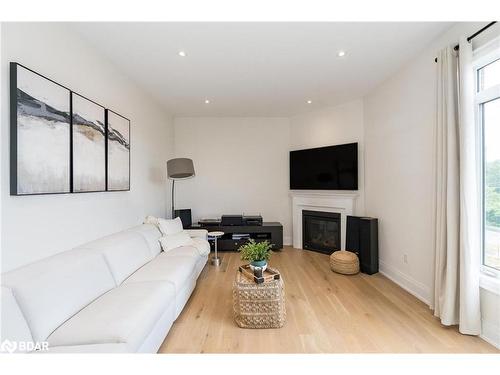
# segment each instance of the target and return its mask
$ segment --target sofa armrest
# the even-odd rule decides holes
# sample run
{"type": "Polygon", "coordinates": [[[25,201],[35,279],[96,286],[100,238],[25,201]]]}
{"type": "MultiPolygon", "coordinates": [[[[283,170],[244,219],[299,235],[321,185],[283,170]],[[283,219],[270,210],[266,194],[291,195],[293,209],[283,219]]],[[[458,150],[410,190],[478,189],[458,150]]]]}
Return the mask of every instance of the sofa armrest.
{"type": "Polygon", "coordinates": [[[186,230],[191,238],[198,238],[206,240],[208,240],[208,231],[204,229],[188,229],[186,230]]]}

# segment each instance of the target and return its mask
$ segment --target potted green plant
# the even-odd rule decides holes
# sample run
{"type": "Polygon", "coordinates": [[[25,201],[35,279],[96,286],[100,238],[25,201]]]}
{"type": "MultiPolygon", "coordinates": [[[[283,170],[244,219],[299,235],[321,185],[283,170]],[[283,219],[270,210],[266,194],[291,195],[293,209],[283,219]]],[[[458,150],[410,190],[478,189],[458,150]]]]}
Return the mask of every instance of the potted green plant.
{"type": "Polygon", "coordinates": [[[270,257],[272,253],[271,249],[272,245],[267,241],[257,242],[253,239],[250,239],[247,243],[241,246],[238,250],[241,254],[241,259],[245,260],[250,262],[250,266],[253,271],[255,267],[261,267],[263,272],[267,267],[267,262],[270,257]]]}

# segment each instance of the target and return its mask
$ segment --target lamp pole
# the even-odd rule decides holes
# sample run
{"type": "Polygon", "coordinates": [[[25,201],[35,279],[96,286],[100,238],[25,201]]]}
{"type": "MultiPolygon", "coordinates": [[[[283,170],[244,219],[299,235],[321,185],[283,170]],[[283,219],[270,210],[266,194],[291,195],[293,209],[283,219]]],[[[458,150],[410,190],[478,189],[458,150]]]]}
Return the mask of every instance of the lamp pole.
{"type": "Polygon", "coordinates": [[[175,179],[172,179],[172,186],[171,203],[171,218],[174,219],[174,195],[175,179]]]}

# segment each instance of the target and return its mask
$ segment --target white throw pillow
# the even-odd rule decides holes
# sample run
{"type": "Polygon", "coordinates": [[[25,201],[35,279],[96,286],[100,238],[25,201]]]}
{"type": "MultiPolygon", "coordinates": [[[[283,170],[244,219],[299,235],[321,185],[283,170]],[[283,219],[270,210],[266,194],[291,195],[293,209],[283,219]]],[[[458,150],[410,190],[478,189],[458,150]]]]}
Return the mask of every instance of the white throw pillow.
{"type": "Polygon", "coordinates": [[[193,239],[189,235],[186,231],[181,231],[181,232],[174,234],[163,236],[159,239],[159,241],[164,252],[167,252],[174,249],[179,247],[193,245],[194,243],[193,239]]]}
{"type": "Polygon", "coordinates": [[[172,220],[159,218],[157,219],[159,228],[163,235],[166,236],[179,233],[183,231],[182,220],[178,217],[172,220]]]}

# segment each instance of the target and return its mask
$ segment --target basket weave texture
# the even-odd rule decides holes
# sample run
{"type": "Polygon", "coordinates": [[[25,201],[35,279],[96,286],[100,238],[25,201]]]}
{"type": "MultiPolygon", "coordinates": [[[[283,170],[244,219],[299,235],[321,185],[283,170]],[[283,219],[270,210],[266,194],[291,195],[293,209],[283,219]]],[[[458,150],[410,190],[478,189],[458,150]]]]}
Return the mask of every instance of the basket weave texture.
{"type": "Polygon", "coordinates": [[[235,321],[240,328],[280,328],[285,324],[286,318],[285,296],[284,285],[282,278],[260,284],[257,284],[243,275],[238,271],[233,286],[233,309],[235,321]]]}
{"type": "Polygon", "coordinates": [[[355,253],[348,251],[337,251],[332,253],[330,257],[330,267],[334,272],[347,275],[351,275],[359,273],[359,261],[358,257],[355,253]]]}

